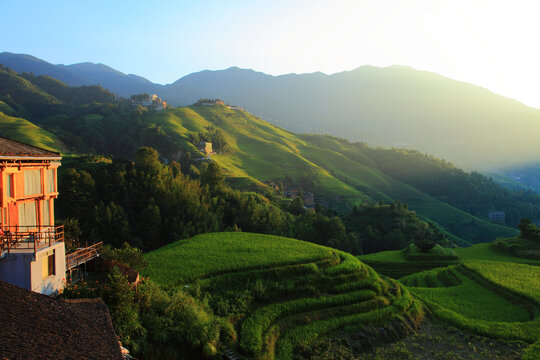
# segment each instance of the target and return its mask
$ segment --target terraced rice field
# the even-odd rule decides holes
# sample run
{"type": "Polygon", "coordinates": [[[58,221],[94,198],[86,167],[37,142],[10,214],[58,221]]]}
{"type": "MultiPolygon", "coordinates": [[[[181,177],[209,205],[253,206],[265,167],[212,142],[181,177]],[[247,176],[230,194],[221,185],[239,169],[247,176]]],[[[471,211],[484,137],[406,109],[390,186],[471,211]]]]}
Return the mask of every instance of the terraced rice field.
{"type": "Polygon", "coordinates": [[[511,263],[516,263],[534,265],[540,265],[540,260],[521,258],[495,251],[492,247],[490,243],[483,243],[464,248],[458,248],[452,249],[459,255],[459,259],[451,260],[432,259],[427,258],[420,260],[407,260],[407,251],[401,250],[387,251],[358,256],[359,260],[374,268],[379,273],[397,279],[419,272],[440,267],[445,267],[473,260],[479,260],[491,262],[493,261],[511,263]]]}
{"type": "Polygon", "coordinates": [[[395,281],[382,278],[374,271],[353,256],[336,250],[291,239],[247,233],[218,233],[198,236],[191,239],[179,242],[147,254],[148,272],[154,280],[163,284],[193,288],[208,297],[218,315],[230,318],[235,324],[239,336],[234,350],[250,358],[265,359],[292,359],[297,346],[309,344],[317,339],[344,329],[353,330],[373,325],[383,327],[389,322],[399,322],[405,327],[417,326],[423,315],[420,302],[414,299],[408,290],[395,281]],[[192,258],[197,258],[197,264],[206,264],[197,268],[190,262],[192,258]],[[253,300],[240,302],[244,307],[239,306],[238,298],[253,300]]]}
{"type": "Polygon", "coordinates": [[[189,283],[194,280],[225,273],[263,268],[312,262],[329,258],[333,255],[330,249],[322,247],[317,247],[302,241],[269,235],[232,232],[228,233],[210,233],[198,235],[192,238],[176,242],[151,252],[145,256],[149,264],[146,275],[151,277],[156,282],[169,285],[189,283]]]}
{"type": "Polygon", "coordinates": [[[525,341],[533,344],[524,355],[523,359],[540,359],[540,270],[538,266],[505,262],[468,261],[462,264],[445,268],[434,269],[403,277],[400,282],[411,288],[412,292],[424,301],[436,316],[458,327],[486,336],[500,339],[525,341]]]}

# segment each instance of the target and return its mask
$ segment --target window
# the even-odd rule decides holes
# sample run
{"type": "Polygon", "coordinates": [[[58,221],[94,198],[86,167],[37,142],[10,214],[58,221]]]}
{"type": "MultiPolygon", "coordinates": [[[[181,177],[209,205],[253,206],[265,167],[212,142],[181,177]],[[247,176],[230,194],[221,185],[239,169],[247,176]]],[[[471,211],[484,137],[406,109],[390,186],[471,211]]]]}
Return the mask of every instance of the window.
{"type": "Polygon", "coordinates": [[[30,202],[26,203],[22,203],[18,204],[19,225],[25,227],[24,230],[28,230],[37,227],[37,221],[36,202],[30,202]]]}
{"type": "Polygon", "coordinates": [[[41,255],[42,274],[42,278],[44,279],[52,275],[55,275],[55,250],[51,250],[41,255]]]}
{"type": "Polygon", "coordinates": [[[43,214],[42,224],[43,226],[47,226],[51,225],[50,218],[50,201],[52,200],[44,200],[43,202],[42,200],[43,214]]]}
{"type": "Polygon", "coordinates": [[[7,197],[10,198],[14,198],[14,175],[12,174],[7,174],[7,185],[6,183],[7,189],[7,197]]]}
{"type": "Polygon", "coordinates": [[[36,195],[41,193],[41,170],[25,170],[24,173],[24,196],[32,195],[36,195]]]}
{"type": "Polygon", "coordinates": [[[51,193],[55,192],[56,187],[55,184],[55,170],[53,169],[49,169],[45,170],[45,178],[46,182],[45,184],[47,193],[51,193]]]}

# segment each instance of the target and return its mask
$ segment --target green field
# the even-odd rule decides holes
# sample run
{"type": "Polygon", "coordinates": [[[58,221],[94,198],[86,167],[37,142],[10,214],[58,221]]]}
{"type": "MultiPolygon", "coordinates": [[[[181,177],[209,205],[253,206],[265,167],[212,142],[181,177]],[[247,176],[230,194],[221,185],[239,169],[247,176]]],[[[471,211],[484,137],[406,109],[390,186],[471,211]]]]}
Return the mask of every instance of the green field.
{"type": "MultiPolygon", "coordinates": [[[[237,337],[231,348],[236,354],[254,359],[292,359],[300,349],[308,348],[319,340],[356,332],[385,324],[399,322],[419,324],[424,310],[415,297],[421,300],[435,317],[466,332],[503,341],[520,341],[524,359],[537,359],[540,338],[540,274],[538,266],[514,262],[529,260],[516,258],[493,251],[486,243],[463,249],[435,249],[433,257],[459,254],[459,259],[451,261],[439,260],[439,267],[402,277],[399,282],[379,276],[373,269],[346,253],[309,243],[275,236],[245,233],[210,233],[179,241],[144,255],[149,265],[144,275],[167,287],[181,288],[208,302],[215,314],[234,323],[237,337]],[[490,257],[503,261],[486,261],[490,257]]],[[[361,257],[363,258],[392,261],[395,266],[434,265],[435,261],[405,260],[406,254],[398,252],[384,252],[361,257]]]]}
{"type": "Polygon", "coordinates": [[[489,243],[483,243],[464,248],[451,249],[460,256],[454,261],[435,261],[436,252],[431,260],[428,253],[424,259],[407,260],[407,250],[381,252],[357,257],[362,261],[372,266],[378,271],[394,277],[409,288],[411,292],[422,300],[436,317],[459,328],[481,335],[497,339],[524,341],[532,345],[523,354],[523,359],[540,359],[540,260],[517,257],[501,252],[489,243]]]}
{"type": "Polygon", "coordinates": [[[306,242],[274,236],[245,233],[210,233],[177,242],[146,254],[148,267],[143,275],[164,286],[181,288],[208,302],[215,314],[234,322],[238,338],[232,346],[235,352],[251,358],[264,359],[292,359],[297,345],[307,346],[316,340],[340,330],[354,331],[390,322],[409,327],[420,322],[423,316],[422,307],[403,286],[392,280],[386,280],[353,256],[339,251],[306,242]]]}
{"type": "Polygon", "coordinates": [[[414,293],[424,299],[438,304],[449,310],[457,312],[471,319],[477,319],[489,321],[503,321],[507,322],[518,321],[525,321],[529,320],[529,313],[523,308],[515,304],[473,281],[458,271],[451,270],[461,283],[458,285],[448,286],[440,281],[438,275],[443,271],[439,269],[423,272],[402,278],[400,281],[408,286],[412,286],[416,283],[418,287],[413,290],[414,293]]]}
{"type": "MultiPolygon", "coordinates": [[[[461,264],[443,268],[438,268],[403,277],[399,281],[404,284],[429,307],[435,316],[455,326],[481,335],[499,339],[524,341],[532,344],[522,357],[526,359],[540,359],[540,270],[538,266],[510,262],[506,257],[504,262],[474,260],[470,259],[461,264]]],[[[484,248],[479,252],[469,251],[468,256],[478,253],[485,257],[486,252],[484,248]]]]}
{"type": "Polygon", "coordinates": [[[48,150],[59,151],[64,150],[57,138],[51,133],[45,130],[24,119],[7,115],[2,112],[2,109],[9,110],[9,106],[0,101],[0,136],[5,137],[32,145],[48,150]]]}
{"type": "Polygon", "coordinates": [[[406,250],[387,251],[358,256],[361,261],[366,263],[371,266],[377,271],[385,275],[398,279],[414,273],[439,267],[453,265],[471,260],[481,260],[538,265],[540,265],[540,260],[520,258],[496,251],[492,248],[490,243],[482,243],[467,247],[462,247],[451,249],[459,255],[459,259],[453,260],[449,260],[431,259],[427,258],[422,260],[408,260],[406,250]]]}
{"type": "Polygon", "coordinates": [[[180,284],[189,283],[195,280],[226,273],[295,264],[308,263],[332,257],[332,251],[327,248],[315,246],[305,242],[271,235],[240,233],[211,233],[199,235],[189,239],[176,242],[146,254],[146,258],[149,264],[146,275],[151,277],[155,281],[162,284],[180,284]]]}

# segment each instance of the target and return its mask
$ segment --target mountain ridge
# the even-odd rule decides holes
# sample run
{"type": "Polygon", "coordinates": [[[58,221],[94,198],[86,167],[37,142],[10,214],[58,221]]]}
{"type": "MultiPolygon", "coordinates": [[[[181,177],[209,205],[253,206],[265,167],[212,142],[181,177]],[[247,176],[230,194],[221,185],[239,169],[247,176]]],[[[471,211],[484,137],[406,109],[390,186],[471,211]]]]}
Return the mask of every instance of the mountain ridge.
{"type": "MultiPolygon", "coordinates": [[[[135,75],[126,75],[104,65],[84,63],[66,70],[68,75],[91,80],[120,95],[145,92],[157,94],[173,105],[189,106],[201,98],[220,98],[229,103],[241,106],[259,117],[290,130],[306,133],[332,134],[355,141],[364,141],[376,146],[412,148],[446,159],[467,169],[494,170],[521,163],[537,161],[540,145],[533,134],[540,132],[540,111],[481,87],[461,81],[457,81],[433,72],[416,70],[407,66],[394,65],[383,68],[367,65],[351,70],[328,75],[321,73],[270,75],[250,69],[233,67],[223,70],[205,70],[187,75],[170,84],[160,85],[135,75]],[[82,68],[92,69],[76,72],[82,68]]],[[[28,72],[28,68],[21,70],[24,64],[23,60],[15,70],[28,72]]],[[[6,53],[1,53],[0,63],[5,62],[6,53]]],[[[8,54],[14,63],[15,54],[8,54]]],[[[70,85],[77,85],[61,79],[70,85]]]]}

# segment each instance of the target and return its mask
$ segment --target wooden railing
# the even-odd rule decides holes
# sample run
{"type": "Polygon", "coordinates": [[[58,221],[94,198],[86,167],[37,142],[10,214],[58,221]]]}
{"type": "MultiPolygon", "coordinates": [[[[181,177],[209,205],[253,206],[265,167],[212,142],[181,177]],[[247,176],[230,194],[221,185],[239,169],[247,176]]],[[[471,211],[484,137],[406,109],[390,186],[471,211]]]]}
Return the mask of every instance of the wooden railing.
{"type": "Polygon", "coordinates": [[[49,247],[55,243],[64,241],[64,230],[63,225],[59,226],[2,226],[0,234],[0,253],[7,251],[8,255],[12,250],[23,249],[32,249],[35,255],[38,250],[45,247],[49,247]]]}
{"type": "Polygon", "coordinates": [[[98,257],[103,247],[103,243],[101,242],[85,247],[86,248],[81,248],[73,252],[66,255],[66,270],[70,270],[78,266],[78,265],[86,263],[88,261],[98,257]]]}

